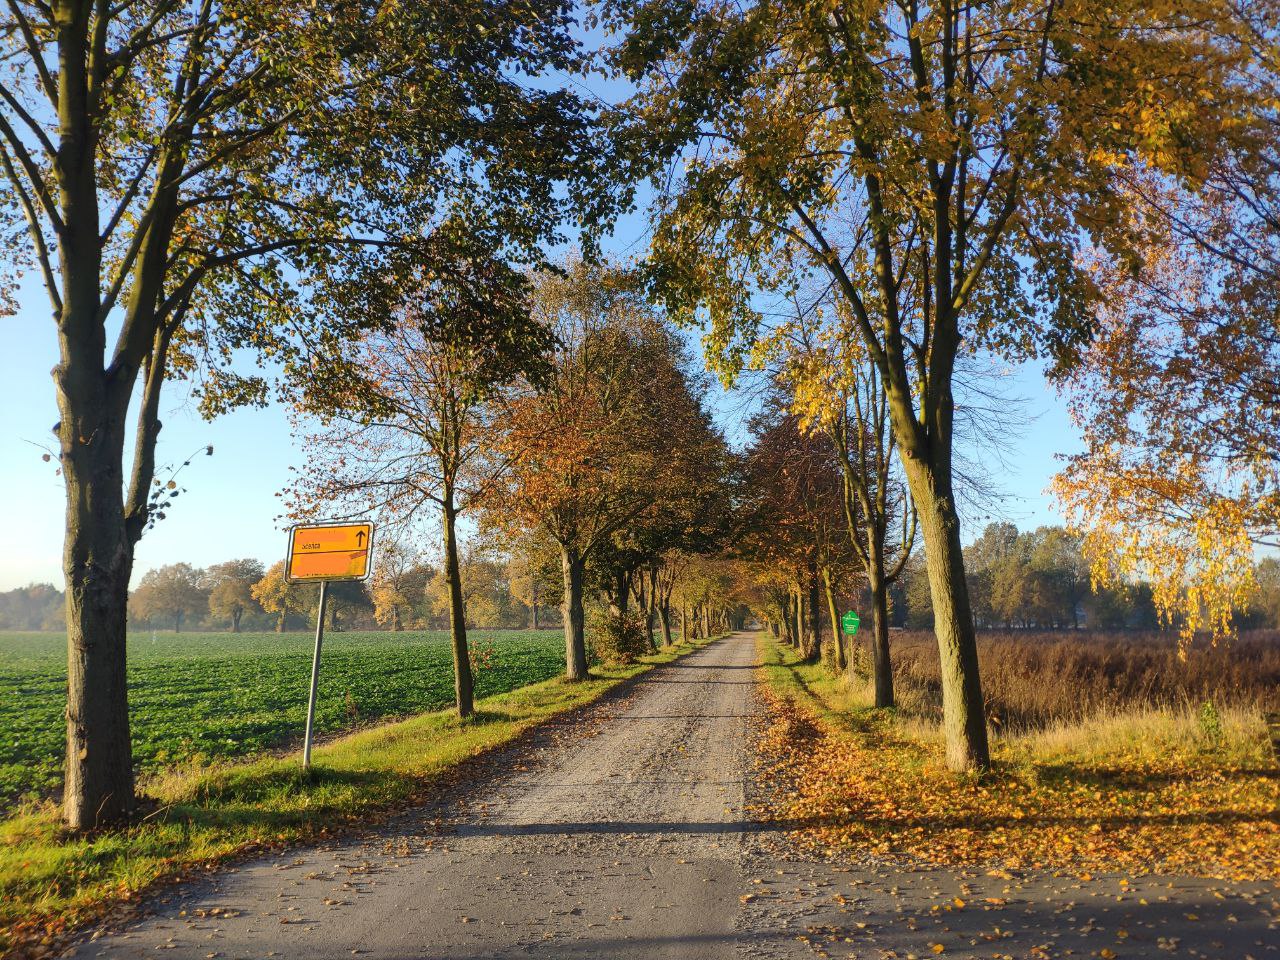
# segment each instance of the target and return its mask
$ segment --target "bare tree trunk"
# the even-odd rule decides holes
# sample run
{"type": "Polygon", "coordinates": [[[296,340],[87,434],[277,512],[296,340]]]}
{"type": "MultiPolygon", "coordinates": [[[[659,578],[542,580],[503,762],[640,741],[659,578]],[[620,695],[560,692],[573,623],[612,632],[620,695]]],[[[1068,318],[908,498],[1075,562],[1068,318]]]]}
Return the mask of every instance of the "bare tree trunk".
{"type": "Polygon", "coordinates": [[[663,645],[669,647],[673,644],[673,639],[670,619],[670,605],[669,600],[665,600],[657,606],[657,610],[663,637],[663,645]]]}
{"type": "Polygon", "coordinates": [[[614,572],[609,590],[610,613],[616,617],[624,617],[629,612],[630,592],[630,571],[620,570],[614,572]]]}
{"type": "Polygon", "coordinates": [[[243,610],[237,609],[232,614],[233,625],[232,632],[237,634],[241,632],[240,627],[241,619],[243,614],[243,610]]]}
{"type": "Polygon", "coordinates": [[[934,628],[939,648],[943,699],[943,722],[946,738],[948,767],[957,772],[989,767],[989,752],[974,624],[964,572],[959,520],[951,487],[949,453],[945,464],[926,464],[904,452],[903,460],[913,500],[919,513],[934,614],[934,628]]]}
{"type": "Polygon", "coordinates": [[[64,469],[67,485],[67,531],[64,548],[65,602],[68,648],[67,752],[65,766],[63,815],[71,830],[84,831],[125,819],[134,811],[134,787],[126,677],[127,598],[133,555],[125,533],[119,472],[112,467],[112,455],[94,456],[89,450],[102,442],[90,426],[86,435],[95,438],[81,450],[62,457],[63,464],[74,463],[73,469],[64,469]]]}
{"type": "Polygon", "coordinates": [[[874,705],[879,708],[891,708],[895,703],[892,667],[889,642],[888,601],[888,587],[881,568],[880,573],[872,572],[868,576],[872,603],[872,631],[871,644],[873,657],[874,705]]]}
{"type": "Polygon", "coordinates": [[[820,636],[821,622],[820,589],[816,570],[811,570],[807,592],[807,609],[806,613],[807,627],[805,634],[805,646],[803,650],[804,659],[809,662],[816,662],[820,656],[820,636]]]}
{"type": "Polygon", "coordinates": [[[689,630],[689,612],[687,607],[682,604],[681,609],[681,629],[682,643],[686,644],[690,641],[689,630]]]}
{"type": "Polygon", "coordinates": [[[562,565],[564,580],[563,616],[566,647],[566,678],[572,681],[587,680],[588,670],[585,646],[585,620],[583,604],[584,563],[575,550],[562,544],[562,565]]]}
{"type": "Polygon", "coordinates": [[[471,716],[474,711],[474,686],[466,634],[466,616],[456,538],[456,511],[451,488],[446,487],[444,499],[444,534],[445,574],[450,596],[449,614],[455,677],[455,698],[458,715],[463,718],[471,716]]]}
{"type": "Polygon", "coordinates": [[[822,581],[826,599],[831,628],[832,656],[832,666],[837,673],[841,674],[846,670],[847,660],[840,616],[837,605],[830,569],[825,567],[822,573],[822,581]]]}
{"type": "Polygon", "coordinates": [[[799,651],[803,649],[805,627],[801,589],[797,585],[792,588],[790,598],[794,628],[792,634],[792,646],[799,651]]]}
{"type": "Polygon", "coordinates": [[[287,609],[282,609],[279,614],[276,624],[276,632],[281,633],[285,632],[287,615],[287,609]]]}
{"type": "Polygon", "coordinates": [[[539,607],[536,596],[535,597],[531,607],[532,617],[532,629],[536,631],[539,629],[539,607]]]}
{"type": "MultiPolygon", "coordinates": [[[[654,639],[654,620],[658,616],[657,579],[657,567],[651,567],[648,572],[648,582],[645,596],[646,632],[651,648],[656,651],[658,647],[654,639]]],[[[664,630],[664,637],[668,632],[664,630]]]]}

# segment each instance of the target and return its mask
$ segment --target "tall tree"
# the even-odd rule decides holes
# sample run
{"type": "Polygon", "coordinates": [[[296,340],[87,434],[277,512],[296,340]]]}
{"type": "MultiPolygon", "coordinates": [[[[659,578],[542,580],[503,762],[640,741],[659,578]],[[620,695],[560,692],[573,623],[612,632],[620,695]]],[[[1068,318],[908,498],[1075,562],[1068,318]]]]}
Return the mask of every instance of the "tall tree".
{"type": "MultiPolygon", "coordinates": [[[[807,658],[816,659],[820,654],[821,595],[824,585],[844,568],[850,541],[841,507],[840,478],[832,445],[826,436],[802,429],[799,417],[790,411],[790,398],[784,390],[776,390],[750,424],[755,436],[746,455],[738,501],[740,521],[736,551],[752,559],[776,563],[791,581],[792,602],[784,618],[789,636],[807,658]]],[[[840,644],[838,622],[832,621],[832,642],[840,644]]],[[[833,604],[828,596],[828,615],[833,604]]]]}
{"type": "MultiPolygon", "coordinates": [[[[371,598],[375,609],[375,619],[395,633],[403,629],[406,616],[413,606],[414,571],[420,567],[421,559],[417,552],[404,543],[384,537],[379,544],[377,562],[372,578],[371,598]]],[[[418,584],[420,590],[424,585],[418,584]]]]}
{"type": "Polygon", "coordinates": [[[1121,249],[1130,239],[1112,172],[1116,155],[1143,155],[1171,171],[1197,161],[1230,114],[1220,98],[1202,97],[1222,58],[1201,18],[1216,2],[1169,5],[1082,0],[1063,11],[1060,0],[999,0],[978,6],[939,2],[824,3],[784,0],[735,6],[700,0],[678,6],[653,1],[610,5],[623,36],[614,61],[639,90],[625,110],[634,139],[634,174],[657,173],[653,276],[676,314],[710,319],[713,354],[730,377],[748,354],[760,323],[758,289],[786,290],[819,274],[830,284],[885,389],[891,425],[924,540],[940,657],[948,764],[955,770],[985,767],[988,751],[973,619],[966,588],[953,467],[956,362],[985,348],[1013,357],[1043,353],[1064,364],[1087,334],[1093,283],[1076,256],[1084,237],[1121,249]]]}
{"type": "Polygon", "coordinates": [[[203,581],[209,590],[208,604],[210,613],[229,622],[232,632],[240,633],[240,623],[245,612],[252,610],[258,606],[252,594],[252,587],[264,577],[265,571],[261,562],[253,559],[239,559],[213,565],[204,571],[203,581]]]}
{"type": "Polygon", "coordinates": [[[4,229],[23,223],[26,242],[5,247],[12,265],[34,264],[47,289],[59,354],[53,377],[60,418],[55,428],[66,491],[68,694],[64,814],[70,827],[83,830],[126,817],[134,806],[125,669],[126,604],[135,546],[148,524],[162,385],[167,376],[201,377],[205,412],[264,399],[262,379],[232,373],[227,365],[238,348],[258,348],[300,377],[292,362],[303,344],[339,337],[359,315],[344,282],[355,276],[382,278],[394,289],[395,264],[404,256],[447,273],[463,249],[502,249],[514,238],[531,249],[553,232],[560,213],[557,187],[579,156],[585,117],[574,96],[524,81],[524,77],[578,66],[569,5],[561,0],[492,3],[478,19],[471,3],[367,4],[328,0],[153,0],[142,4],[82,0],[11,0],[0,15],[0,168],[11,187],[3,199],[4,229]]]}
{"type": "Polygon", "coordinates": [[[1084,541],[1096,581],[1116,587],[1136,579],[1149,581],[1162,620],[1179,623],[1184,641],[1205,626],[1217,636],[1231,632],[1233,612],[1250,596],[1254,550],[1280,542],[1280,389],[1280,326],[1277,322],[1280,257],[1280,143],[1274,108],[1280,89],[1280,8],[1271,0],[1244,0],[1197,11],[1221,55],[1219,70],[1202,75],[1202,99],[1225,103],[1231,123],[1213,129],[1216,149],[1197,151],[1191,177],[1174,178],[1142,157],[1116,156],[1113,171],[1123,187],[1123,199],[1144,240],[1135,255],[1121,258],[1099,249],[1088,260],[1105,290],[1095,318],[1099,329],[1084,362],[1063,378],[1074,416],[1084,435],[1085,451],[1071,458],[1053,485],[1084,541]]]}
{"type": "Polygon", "coordinates": [[[562,591],[562,575],[558,545],[537,531],[530,531],[517,536],[510,548],[507,569],[509,587],[513,598],[529,609],[529,628],[540,629],[540,614],[543,607],[559,605],[562,591]]]}

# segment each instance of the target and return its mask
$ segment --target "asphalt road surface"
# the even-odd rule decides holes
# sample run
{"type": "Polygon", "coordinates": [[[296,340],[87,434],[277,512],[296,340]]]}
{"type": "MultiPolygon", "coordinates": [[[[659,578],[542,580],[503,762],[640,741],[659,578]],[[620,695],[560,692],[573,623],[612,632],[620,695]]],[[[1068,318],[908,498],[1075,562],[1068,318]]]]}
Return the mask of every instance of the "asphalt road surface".
{"type": "Polygon", "coordinates": [[[666,958],[934,957],[1169,957],[1280,958],[1280,894],[1272,883],[1230,884],[1168,877],[1131,880],[1030,875],[1005,880],[980,871],[919,870],[875,861],[817,862],[789,852],[786,836],[751,822],[743,812],[752,797],[752,742],[762,711],[754,692],[755,638],[742,633],[645,675],[619,695],[539,731],[518,747],[493,756],[468,796],[447,796],[363,835],[328,845],[271,855],[161,894],[149,904],[146,915],[124,930],[97,930],[68,954],[78,958],[377,958],[391,960],[533,957],[666,958]]]}

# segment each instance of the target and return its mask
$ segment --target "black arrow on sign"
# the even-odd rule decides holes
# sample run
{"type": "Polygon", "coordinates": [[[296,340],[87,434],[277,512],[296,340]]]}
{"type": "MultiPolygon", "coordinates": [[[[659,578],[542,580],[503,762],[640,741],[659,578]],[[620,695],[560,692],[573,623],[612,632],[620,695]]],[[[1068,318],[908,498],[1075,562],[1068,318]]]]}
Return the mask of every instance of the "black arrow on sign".
{"type": "Polygon", "coordinates": [[[363,540],[366,535],[363,531],[358,531],[356,535],[358,547],[363,545],[363,540]]]}

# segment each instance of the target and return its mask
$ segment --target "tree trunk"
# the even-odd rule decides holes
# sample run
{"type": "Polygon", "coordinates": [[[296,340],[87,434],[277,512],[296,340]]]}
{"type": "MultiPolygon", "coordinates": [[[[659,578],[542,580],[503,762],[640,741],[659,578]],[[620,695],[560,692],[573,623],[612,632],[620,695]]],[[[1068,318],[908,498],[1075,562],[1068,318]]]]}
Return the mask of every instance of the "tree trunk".
{"type": "Polygon", "coordinates": [[[62,458],[62,463],[75,462],[73,469],[65,469],[67,505],[63,569],[66,579],[65,603],[68,649],[67,751],[65,765],[63,816],[71,830],[85,831],[126,819],[134,809],[133,774],[126,679],[127,600],[133,553],[125,533],[120,474],[112,466],[111,457],[91,456],[87,449],[62,458]]]}
{"type": "MultiPolygon", "coordinates": [[[[655,652],[658,648],[654,638],[654,621],[658,614],[657,587],[657,574],[656,567],[649,569],[648,582],[645,598],[646,627],[647,635],[651,647],[655,652]]],[[[668,632],[664,630],[664,637],[668,632]]]]}
{"type": "Polygon", "coordinates": [[[873,657],[874,707],[889,708],[895,705],[892,667],[889,642],[888,603],[888,585],[884,578],[882,568],[877,573],[874,569],[868,576],[871,594],[872,614],[872,631],[871,644],[873,657]]]}
{"type": "Polygon", "coordinates": [[[566,649],[566,678],[573,682],[588,679],[588,670],[585,646],[585,620],[583,602],[584,563],[576,551],[562,544],[562,564],[564,583],[563,615],[566,649]]]}
{"type": "Polygon", "coordinates": [[[444,544],[446,581],[449,591],[449,615],[455,678],[455,701],[459,717],[466,718],[474,712],[474,686],[466,634],[466,616],[456,539],[456,510],[451,489],[446,488],[444,498],[444,544]]]}
{"type": "Polygon", "coordinates": [[[943,699],[943,720],[949,768],[958,772],[989,767],[989,753],[974,624],[964,572],[959,520],[951,487],[949,452],[944,463],[925,463],[904,451],[903,464],[920,520],[934,615],[934,628],[939,648],[943,699]]]}
{"type": "Polygon", "coordinates": [[[819,659],[821,650],[820,641],[821,620],[820,591],[817,572],[813,570],[810,575],[807,596],[807,628],[805,636],[805,647],[803,654],[806,661],[815,663],[819,659]]]}
{"type": "Polygon", "coordinates": [[[539,607],[536,598],[531,607],[532,621],[532,629],[536,631],[539,629],[539,607]]]}
{"type": "Polygon", "coordinates": [[[613,575],[609,596],[611,615],[620,618],[626,616],[629,610],[630,590],[630,577],[628,571],[616,571],[613,575]]]}
{"type": "Polygon", "coordinates": [[[704,638],[710,638],[711,634],[710,613],[709,606],[705,604],[702,607],[702,634],[704,638]]]}
{"type": "Polygon", "coordinates": [[[686,645],[689,641],[689,615],[687,607],[682,604],[681,609],[681,629],[682,643],[686,645]]]}
{"type": "Polygon", "coordinates": [[[832,658],[832,665],[837,674],[843,674],[847,667],[847,660],[840,616],[838,609],[830,569],[823,569],[822,578],[831,626],[832,658]]]}
{"type": "Polygon", "coordinates": [[[241,632],[240,628],[241,620],[243,613],[243,609],[235,609],[232,614],[233,625],[232,632],[237,634],[241,632]]]}
{"type": "Polygon", "coordinates": [[[282,609],[279,614],[276,624],[276,632],[281,633],[285,632],[287,615],[287,609],[282,609]]]}
{"type": "Polygon", "coordinates": [[[670,619],[670,606],[669,601],[664,601],[658,605],[657,610],[663,637],[663,645],[667,647],[671,646],[673,642],[673,638],[670,619]]]}

